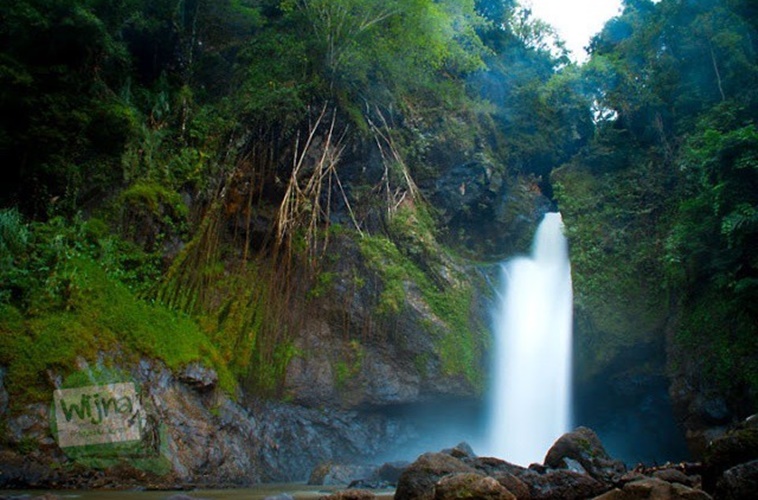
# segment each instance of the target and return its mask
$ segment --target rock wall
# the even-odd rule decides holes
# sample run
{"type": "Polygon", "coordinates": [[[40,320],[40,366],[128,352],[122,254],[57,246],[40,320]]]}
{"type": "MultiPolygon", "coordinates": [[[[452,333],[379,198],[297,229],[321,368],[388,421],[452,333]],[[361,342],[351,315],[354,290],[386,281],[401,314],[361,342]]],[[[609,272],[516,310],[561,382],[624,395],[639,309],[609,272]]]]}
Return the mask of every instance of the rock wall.
{"type": "Polygon", "coordinates": [[[308,408],[298,405],[246,399],[242,394],[235,400],[220,392],[213,382],[213,371],[192,367],[181,374],[174,374],[156,361],[142,360],[137,366],[125,367],[141,390],[141,398],[148,422],[145,434],[156,431],[155,456],[149,458],[166,460],[171,465],[167,471],[156,470],[155,461],[144,466],[144,456],[123,455],[103,468],[91,468],[90,463],[71,457],[57,445],[50,426],[50,407],[46,404],[35,404],[3,416],[6,429],[4,448],[0,454],[0,488],[31,486],[36,487],[66,486],[83,487],[145,485],[165,486],[194,484],[201,485],[235,485],[306,480],[314,467],[327,459],[347,463],[372,463],[393,447],[403,447],[419,437],[410,420],[375,412],[363,412],[324,407],[308,408]]]}
{"type": "MultiPolygon", "coordinates": [[[[22,407],[8,403],[0,372],[0,421],[3,427],[0,486],[83,486],[165,484],[240,484],[304,480],[318,464],[331,460],[346,463],[369,463],[392,458],[413,458],[414,453],[470,438],[480,429],[481,402],[486,378],[490,289],[486,265],[469,263],[445,250],[434,227],[423,227],[412,201],[406,201],[411,219],[394,233],[378,210],[360,206],[365,234],[386,238],[399,262],[371,263],[355,235],[333,235],[324,272],[326,287],[304,301],[297,330],[289,333],[295,353],[288,364],[276,400],[256,399],[244,384],[238,394],[226,395],[219,388],[216,374],[200,365],[191,365],[176,373],[153,359],[135,359],[135,353],[101,353],[101,362],[128,374],[141,389],[154,457],[129,456],[95,466],[70,457],[57,445],[50,427],[49,402],[22,407]],[[383,308],[382,297],[390,287],[397,296],[393,308],[383,308]]],[[[455,155],[455,164],[439,166],[439,181],[423,184],[424,198],[437,206],[440,226],[447,226],[447,242],[472,255],[499,257],[530,241],[534,227],[550,204],[528,179],[509,179],[485,160],[470,161],[468,154],[455,155]],[[468,230],[481,236],[481,245],[468,247],[473,240],[455,238],[453,233],[468,230]]],[[[385,169],[375,147],[356,145],[347,151],[340,175],[350,197],[352,187],[379,183],[385,169]]],[[[352,224],[341,195],[334,195],[331,219],[348,227],[352,224]]],[[[230,221],[236,231],[248,229],[257,235],[273,221],[230,221]]],[[[51,388],[59,387],[66,374],[52,367],[46,375],[51,388]]],[[[87,361],[81,359],[81,370],[88,369],[87,361]]]]}

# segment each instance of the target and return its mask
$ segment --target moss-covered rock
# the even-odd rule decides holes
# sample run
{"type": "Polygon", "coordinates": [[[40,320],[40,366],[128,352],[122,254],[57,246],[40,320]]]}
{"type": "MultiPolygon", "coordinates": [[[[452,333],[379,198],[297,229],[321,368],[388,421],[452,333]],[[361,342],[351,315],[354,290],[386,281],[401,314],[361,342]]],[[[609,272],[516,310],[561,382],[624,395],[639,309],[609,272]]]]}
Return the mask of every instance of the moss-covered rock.
{"type": "Polygon", "coordinates": [[[479,474],[471,473],[458,473],[443,477],[434,487],[434,500],[441,500],[469,499],[486,500],[516,500],[516,496],[510,492],[500,483],[492,477],[486,477],[479,474]]]}
{"type": "Polygon", "coordinates": [[[565,434],[558,439],[548,452],[545,459],[545,465],[552,468],[570,469],[570,460],[580,464],[582,468],[594,478],[603,482],[612,482],[627,470],[623,463],[610,457],[597,435],[590,429],[581,426],[575,430],[565,434]]]}
{"type": "Polygon", "coordinates": [[[479,473],[473,468],[456,458],[444,453],[427,453],[421,456],[404,471],[399,480],[395,496],[396,500],[431,500],[435,498],[435,484],[444,477],[453,474],[464,473],[468,479],[473,475],[484,478],[485,476],[479,473]]]}

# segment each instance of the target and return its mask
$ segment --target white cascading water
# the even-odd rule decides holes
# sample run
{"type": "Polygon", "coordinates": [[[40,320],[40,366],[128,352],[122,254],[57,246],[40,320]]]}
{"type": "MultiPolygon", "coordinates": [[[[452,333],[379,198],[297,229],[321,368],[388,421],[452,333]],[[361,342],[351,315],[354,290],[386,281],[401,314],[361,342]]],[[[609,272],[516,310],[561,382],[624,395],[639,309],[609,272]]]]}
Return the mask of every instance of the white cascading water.
{"type": "Polygon", "coordinates": [[[572,295],[571,276],[567,241],[563,233],[563,223],[560,213],[547,213],[539,226],[535,235],[531,257],[516,258],[502,264],[502,284],[498,309],[494,315],[495,350],[489,440],[491,454],[517,464],[541,463],[545,455],[556,439],[569,430],[571,423],[571,393],[572,295]]]}

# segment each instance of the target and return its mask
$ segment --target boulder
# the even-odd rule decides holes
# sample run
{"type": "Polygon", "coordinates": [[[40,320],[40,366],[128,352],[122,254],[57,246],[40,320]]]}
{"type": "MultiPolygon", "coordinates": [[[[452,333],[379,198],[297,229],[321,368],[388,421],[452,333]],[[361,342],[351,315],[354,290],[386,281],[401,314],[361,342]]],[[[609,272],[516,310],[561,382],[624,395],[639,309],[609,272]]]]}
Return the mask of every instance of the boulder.
{"type": "Polygon", "coordinates": [[[422,455],[403,472],[399,479],[395,496],[395,500],[432,500],[435,495],[435,486],[438,481],[445,476],[457,473],[471,473],[483,476],[472,467],[451,455],[443,453],[427,453],[422,455]]]}
{"type": "Polygon", "coordinates": [[[364,478],[355,480],[348,484],[348,488],[353,489],[387,489],[396,487],[400,477],[403,472],[411,463],[401,461],[385,463],[372,471],[369,475],[364,478]]]}
{"type": "Polygon", "coordinates": [[[444,450],[441,452],[449,454],[455,458],[464,459],[476,458],[476,455],[473,449],[469,444],[465,442],[461,442],[453,448],[444,450]]]}
{"type": "Polygon", "coordinates": [[[730,500],[750,500],[755,499],[758,491],[758,459],[744,464],[741,464],[726,470],[718,481],[715,492],[715,497],[719,499],[730,500]]]}
{"type": "Polygon", "coordinates": [[[690,476],[679,470],[674,468],[665,468],[653,472],[652,477],[663,480],[670,483],[678,483],[690,487],[696,487],[700,481],[699,477],[695,476],[690,476]]]}
{"type": "Polygon", "coordinates": [[[386,482],[394,486],[396,486],[402,474],[410,465],[410,463],[403,461],[398,461],[394,462],[388,462],[383,464],[371,474],[371,479],[386,482]]]}
{"type": "Polygon", "coordinates": [[[687,487],[678,483],[670,483],[657,478],[645,478],[625,484],[623,492],[627,494],[627,500],[647,499],[652,500],[710,500],[711,496],[701,490],[687,487]]]}
{"type": "Polygon", "coordinates": [[[545,459],[545,466],[555,469],[577,469],[577,463],[591,476],[598,481],[606,483],[614,483],[627,471],[623,462],[611,458],[606,451],[597,435],[590,429],[581,426],[575,430],[565,434],[558,439],[548,452],[545,459]]]}
{"type": "Polygon", "coordinates": [[[482,476],[476,473],[458,473],[443,477],[434,487],[434,500],[476,499],[477,500],[517,500],[517,497],[510,492],[500,483],[492,477],[482,476]]]}
{"type": "Polygon", "coordinates": [[[613,489],[603,494],[593,498],[592,500],[634,500],[634,498],[628,493],[618,488],[613,489]]]}
{"type": "Polygon", "coordinates": [[[709,446],[705,455],[703,477],[703,487],[706,491],[713,492],[723,473],[730,468],[758,459],[758,428],[748,427],[733,431],[713,441],[709,446]]]}
{"type": "Polygon", "coordinates": [[[530,496],[533,500],[576,500],[590,498],[602,494],[611,487],[586,474],[563,469],[547,471],[544,475],[533,472],[522,475],[520,479],[528,485],[530,496]]]}
{"type": "Polygon", "coordinates": [[[312,472],[308,481],[309,485],[327,486],[340,485],[348,485],[356,481],[365,479],[369,477],[375,469],[373,466],[335,464],[330,462],[326,462],[315,467],[312,472]]]}
{"type": "Polygon", "coordinates": [[[215,370],[207,367],[198,362],[193,362],[184,367],[179,375],[179,379],[186,384],[201,392],[211,390],[216,387],[218,380],[218,375],[215,370]]]}
{"type": "Polygon", "coordinates": [[[477,458],[466,460],[465,462],[486,475],[494,476],[499,473],[509,473],[518,476],[528,470],[527,469],[518,465],[507,462],[498,458],[490,457],[477,457],[477,458]]]}
{"type": "Polygon", "coordinates": [[[531,494],[529,488],[526,483],[514,475],[508,472],[496,472],[491,476],[496,480],[519,500],[531,500],[531,494]]]}

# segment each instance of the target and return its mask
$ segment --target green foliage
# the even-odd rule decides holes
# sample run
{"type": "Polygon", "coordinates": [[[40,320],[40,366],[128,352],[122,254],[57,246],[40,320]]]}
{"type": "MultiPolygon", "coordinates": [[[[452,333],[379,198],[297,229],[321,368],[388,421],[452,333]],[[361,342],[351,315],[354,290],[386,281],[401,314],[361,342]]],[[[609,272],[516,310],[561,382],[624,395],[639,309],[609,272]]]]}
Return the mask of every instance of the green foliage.
{"type": "Polygon", "coordinates": [[[378,273],[382,280],[382,289],[378,298],[377,313],[383,315],[401,314],[407,307],[426,309],[430,312],[428,327],[437,339],[437,354],[441,359],[446,375],[462,375],[475,387],[482,389],[483,379],[481,365],[483,334],[472,320],[471,313],[473,290],[453,275],[444,280],[435,269],[442,265],[438,257],[432,258],[429,252],[433,247],[437,253],[445,251],[437,244],[429,230],[430,218],[423,210],[403,208],[390,224],[398,238],[397,242],[383,236],[366,236],[359,241],[361,252],[372,270],[378,273]]]}
{"type": "MultiPolygon", "coordinates": [[[[306,40],[309,59],[328,86],[328,91],[349,96],[352,102],[367,90],[375,92],[372,100],[385,104],[401,102],[406,95],[424,95],[438,80],[437,72],[443,71],[453,75],[462,75],[482,67],[482,56],[486,52],[475,30],[483,21],[475,11],[473,1],[391,0],[329,0],[292,0],[281,3],[285,13],[299,35],[309,34],[306,40]]],[[[436,94],[443,99],[445,94],[436,94]]]]}
{"type": "Polygon", "coordinates": [[[334,371],[335,383],[338,388],[344,388],[349,381],[360,373],[363,360],[365,356],[365,350],[358,340],[351,340],[348,345],[349,349],[344,358],[337,362],[334,366],[334,371]]]}
{"type": "Polygon", "coordinates": [[[53,0],[31,0],[18,2],[3,1],[4,18],[0,31],[3,47],[0,57],[0,74],[3,90],[0,94],[0,156],[9,169],[9,181],[0,192],[0,199],[17,203],[28,213],[46,215],[54,201],[57,209],[71,212],[91,196],[100,196],[119,180],[118,159],[135,123],[130,112],[107,88],[111,80],[123,75],[127,64],[124,46],[95,13],[91,4],[53,0]]]}
{"type": "Polygon", "coordinates": [[[709,287],[696,296],[690,296],[685,304],[685,312],[682,316],[676,339],[677,344],[698,355],[703,372],[702,376],[719,387],[730,397],[742,398],[745,391],[754,394],[758,387],[758,362],[755,355],[758,350],[758,342],[756,338],[755,311],[746,308],[730,294],[725,294],[717,289],[709,287]]]}
{"type": "Polygon", "coordinates": [[[659,258],[664,242],[664,220],[666,193],[664,179],[655,173],[657,166],[652,162],[619,172],[593,176],[588,169],[568,166],[554,173],[556,195],[566,222],[566,234],[570,243],[575,306],[581,328],[580,343],[582,377],[591,376],[629,347],[655,341],[668,315],[668,293],[659,258]]]}
{"type": "Polygon", "coordinates": [[[378,300],[377,313],[384,314],[398,313],[404,305],[406,296],[404,285],[404,281],[409,278],[409,271],[401,265],[409,263],[402,256],[395,245],[388,238],[379,236],[368,236],[360,240],[361,251],[370,266],[380,272],[383,280],[383,288],[378,300]]]}
{"type": "Polygon", "coordinates": [[[758,131],[753,123],[745,125],[741,118],[745,111],[728,102],[703,115],[698,128],[689,137],[682,156],[685,197],[680,201],[676,221],[669,236],[667,251],[667,270],[673,282],[687,291],[682,299],[681,327],[677,341],[702,352],[703,367],[713,379],[728,392],[748,387],[752,393],[758,392],[758,366],[753,362],[758,351],[755,298],[758,287],[758,262],[752,250],[758,242],[758,201],[755,194],[758,187],[758,131]]]}
{"type": "Polygon", "coordinates": [[[325,296],[332,288],[336,274],[333,272],[325,271],[318,274],[315,285],[308,291],[308,298],[313,299],[325,296]]]}
{"type": "MultiPolygon", "coordinates": [[[[138,269],[126,270],[121,266],[129,256],[118,249],[103,244],[103,224],[95,220],[70,225],[61,219],[54,219],[47,224],[21,225],[30,234],[30,245],[17,249],[11,265],[3,270],[4,293],[0,302],[3,312],[0,327],[0,364],[8,366],[7,385],[9,392],[20,400],[46,397],[49,387],[48,370],[53,369],[66,373],[74,368],[79,357],[93,362],[100,354],[125,350],[124,359],[141,354],[164,361],[170,369],[178,369],[193,361],[203,361],[217,369],[223,388],[231,392],[235,382],[210,341],[190,319],[160,306],[140,300],[117,278],[126,278],[126,283],[143,282],[138,269]],[[115,249],[119,258],[108,254],[115,249]],[[105,267],[95,262],[101,258],[105,267]]],[[[2,220],[12,219],[16,225],[20,223],[15,216],[2,211],[2,220]]],[[[115,241],[107,236],[105,241],[115,241]]]]}
{"type": "Polygon", "coordinates": [[[237,94],[242,116],[256,123],[265,123],[276,122],[287,128],[299,123],[302,118],[315,87],[319,85],[318,80],[312,78],[309,72],[309,61],[302,34],[283,32],[272,30],[252,39],[244,48],[239,57],[239,77],[242,86],[237,94]]]}
{"type": "Polygon", "coordinates": [[[170,369],[177,369],[193,361],[205,361],[217,370],[224,388],[231,392],[234,382],[223,365],[215,357],[215,348],[192,321],[158,306],[148,304],[137,299],[123,286],[108,279],[104,271],[91,260],[76,258],[59,267],[55,272],[66,277],[65,304],[50,304],[48,298],[43,298],[44,308],[40,305],[33,316],[22,318],[18,310],[9,305],[4,306],[10,321],[4,321],[2,327],[2,363],[9,367],[7,385],[9,392],[16,396],[41,397],[46,395],[47,369],[56,368],[65,371],[73,369],[79,357],[94,361],[99,353],[127,349],[126,356],[143,355],[162,360],[170,369]]]}
{"type": "Polygon", "coordinates": [[[583,69],[589,94],[596,102],[597,134],[587,149],[553,175],[571,246],[581,356],[597,367],[610,361],[625,346],[662,337],[664,321],[676,320],[677,336],[670,346],[674,362],[678,355],[696,359],[703,385],[715,384],[734,402],[747,399],[754,406],[758,387],[754,361],[757,352],[755,299],[758,266],[752,249],[758,244],[756,206],[758,137],[754,123],[757,69],[754,46],[742,2],[660,2],[626,1],[622,15],[609,22],[592,43],[592,59],[583,69]]]}
{"type": "MultiPolygon", "coordinates": [[[[0,163],[9,166],[7,182],[0,188],[0,211],[0,300],[4,363],[12,364],[17,391],[27,376],[34,388],[44,386],[46,368],[70,369],[76,358],[115,348],[158,357],[174,368],[197,358],[218,368],[228,388],[236,376],[264,395],[279,391],[305,309],[328,296],[336,275],[326,270],[316,277],[299,259],[313,234],[301,221],[320,227],[345,216],[344,203],[355,226],[373,233],[380,218],[389,236],[365,236],[359,246],[370,268],[382,281],[375,312],[386,318],[416,308],[426,312],[445,370],[478,384],[482,336],[471,320],[472,294],[438,242],[439,229],[412,183],[432,187],[444,167],[479,160],[509,187],[517,174],[531,191],[511,193],[509,210],[523,210],[539,191],[551,198],[554,181],[571,243],[579,321],[588,326],[582,350],[592,355],[591,372],[627,346],[659,336],[673,300],[679,301],[683,339],[714,347],[707,358],[719,380],[753,384],[752,343],[758,263],[752,249],[758,246],[756,90],[755,13],[746,0],[719,2],[630,1],[592,42],[592,60],[581,69],[569,64],[554,31],[511,0],[350,0],[220,1],[0,0],[0,163]],[[349,157],[351,170],[303,202],[286,252],[271,242],[273,221],[300,154],[304,160],[297,174],[324,187],[326,177],[311,176],[327,129],[312,126],[319,109],[334,109],[335,163],[349,157]],[[355,159],[377,141],[385,177],[355,159]],[[135,298],[158,296],[160,306],[135,298]],[[403,185],[411,196],[399,202],[403,185]]],[[[338,381],[349,379],[356,367],[347,361],[335,367],[338,381]]],[[[356,288],[368,281],[352,270],[356,288]]]]}
{"type": "Polygon", "coordinates": [[[188,209],[179,194],[166,188],[160,184],[149,182],[138,182],[120,193],[116,203],[120,212],[119,217],[120,232],[123,237],[138,244],[148,252],[159,250],[167,237],[176,237],[185,233],[187,228],[188,209]]]}

